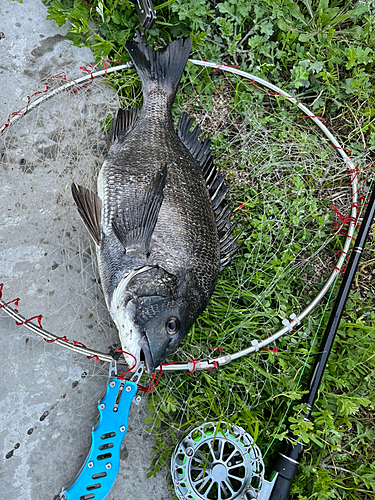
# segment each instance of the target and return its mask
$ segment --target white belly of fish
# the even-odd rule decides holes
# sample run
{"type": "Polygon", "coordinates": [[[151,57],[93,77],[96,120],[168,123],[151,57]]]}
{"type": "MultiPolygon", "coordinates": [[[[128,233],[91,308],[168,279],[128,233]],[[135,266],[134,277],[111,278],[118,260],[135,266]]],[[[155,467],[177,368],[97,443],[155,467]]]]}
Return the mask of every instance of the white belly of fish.
{"type": "Polygon", "coordinates": [[[141,334],[136,326],[134,322],[134,318],[136,311],[135,307],[136,305],[135,297],[133,298],[131,293],[126,291],[131,280],[137,275],[150,270],[151,266],[145,266],[141,268],[128,273],[119,283],[115,289],[109,307],[110,314],[118,329],[122,350],[125,351],[124,357],[128,365],[136,370],[140,363],[140,355],[141,347],[139,342],[141,338],[141,334]],[[125,353],[131,352],[133,356],[125,353]]]}

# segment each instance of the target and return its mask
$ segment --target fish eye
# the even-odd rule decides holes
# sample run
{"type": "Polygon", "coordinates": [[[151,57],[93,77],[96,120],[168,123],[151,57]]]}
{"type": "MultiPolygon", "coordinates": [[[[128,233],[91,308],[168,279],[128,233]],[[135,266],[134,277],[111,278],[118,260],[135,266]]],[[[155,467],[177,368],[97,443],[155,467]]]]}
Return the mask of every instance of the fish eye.
{"type": "Polygon", "coordinates": [[[180,326],[180,321],[175,317],[171,317],[167,320],[166,324],[166,328],[167,332],[171,335],[175,335],[179,330],[180,326]]]}

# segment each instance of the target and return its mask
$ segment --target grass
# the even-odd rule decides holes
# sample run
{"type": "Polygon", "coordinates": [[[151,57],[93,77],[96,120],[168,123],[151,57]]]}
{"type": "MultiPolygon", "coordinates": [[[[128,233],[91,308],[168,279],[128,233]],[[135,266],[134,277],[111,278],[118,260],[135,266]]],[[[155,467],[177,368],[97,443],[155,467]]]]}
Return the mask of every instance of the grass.
{"type": "MultiPolygon", "coordinates": [[[[349,181],[337,152],[302,118],[300,113],[281,98],[268,96],[252,87],[247,81],[188,64],[174,110],[175,116],[186,109],[211,136],[218,165],[225,171],[230,184],[233,207],[244,206],[235,214],[245,235],[241,254],[223,274],[207,309],[191,330],[184,346],[174,359],[204,358],[245,348],[251,338],[262,338],[276,330],[282,319],[307,304],[323,284],[335,261],[334,253],[342,246],[342,238],[332,230],[336,214],[331,210],[332,200],[346,216],[350,199],[349,181]]],[[[375,387],[374,238],[372,233],[338,333],[338,338],[329,360],[311,423],[304,422],[302,397],[328,316],[320,305],[295,333],[277,341],[278,354],[263,350],[215,372],[193,374],[165,374],[148,399],[153,416],[147,421],[159,443],[155,446],[150,475],[164,470],[178,437],[203,421],[224,419],[242,426],[253,435],[265,458],[268,471],[277,453],[278,443],[286,434],[287,425],[306,442],[303,459],[292,490],[291,499],[338,499],[367,500],[374,498],[375,472],[374,419],[375,387]]],[[[263,0],[250,2],[189,0],[155,1],[158,17],[156,25],[146,34],[150,43],[161,44],[177,37],[192,35],[194,57],[233,64],[273,82],[300,99],[317,115],[324,117],[330,129],[353,154],[353,160],[362,170],[372,164],[375,145],[374,28],[375,2],[263,0]]],[[[74,44],[91,47],[99,63],[107,58],[123,62],[129,60],[124,43],[138,25],[133,4],[127,0],[95,0],[91,3],[63,0],[49,2],[49,17],[59,24],[70,23],[68,36],[74,44]]],[[[111,76],[111,82],[127,105],[137,99],[140,89],[136,74],[111,76]]]]}

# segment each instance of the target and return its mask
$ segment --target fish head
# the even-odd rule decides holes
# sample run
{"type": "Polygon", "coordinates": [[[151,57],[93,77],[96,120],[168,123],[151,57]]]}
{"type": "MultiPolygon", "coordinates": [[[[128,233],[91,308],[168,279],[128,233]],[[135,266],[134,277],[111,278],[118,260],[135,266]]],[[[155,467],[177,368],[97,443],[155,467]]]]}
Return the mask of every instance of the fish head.
{"type": "Polygon", "coordinates": [[[146,366],[148,373],[152,373],[156,367],[163,363],[166,358],[175,351],[184,339],[191,325],[187,323],[186,318],[184,301],[180,298],[169,297],[168,298],[155,295],[139,297],[137,307],[135,321],[138,326],[142,336],[140,341],[146,366]]]}
{"type": "Polygon", "coordinates": [[[126,361],[136,370],[142,359],[145,363],[147,372],[152,373],[169,355],[175,351],[184,339],[197,316],[200,312],[194,305],[188,292],[186,280],[182,280],[159,267],[153,267],[137,273],[123,288],[121,294],[115,294],[111,306],[111,312],[119,331],[123,351],[130,354],[124,354],[126,361]]]}

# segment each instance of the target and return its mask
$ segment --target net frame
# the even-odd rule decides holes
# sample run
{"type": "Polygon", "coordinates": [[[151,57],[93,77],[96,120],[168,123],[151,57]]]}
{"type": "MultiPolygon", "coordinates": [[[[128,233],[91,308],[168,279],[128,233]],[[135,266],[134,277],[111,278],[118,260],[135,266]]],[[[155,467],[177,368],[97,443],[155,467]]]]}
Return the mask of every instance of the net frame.
{"type": "MultiPolygon", "coordinates": [[[[312,120],[329,140],[332,146],[340,155],[351,177],[352,203],[348,229],[344,244],[333,270],[326,282],[320,291],[302,312],[281,320],[283,326],[274,333],[261,341],[255,340],[250,341],[250,346],[233,354],[228,354],[206,360],[162,365],[162,371],[185,371],[192,372],[196,370],[209,371],[228,364],[235,360],[256,352],[274,342],[282,336],[293,331],[312,311],[321,301],[334,283],[346,259],[356,226],[358,194],[358,178],[354,164],[346,152],[346,148],[339,143],[326,126],[321,118],[316,116],[303,104],[299,100],[275,85],[257,76],[235,67],[203,60],[189,59],[192,64],[226,72],[239,76],[251,82],[255,88],[272,96],[282,96],[293,105],[297,106],[304,115],[312,120]],[[268,92],[257,86],[254,84],[267,88],[268,92]]],[[[66,340],[27,319],[8,303],[0,299],[0,308],[15,321],[46,340],[64,348],[85,356],[112,364],[113,356],[66,340]]],[[[12,126],[33,109],[52,97],[76,87],[81,88],[89,84],[95,79],[116,72],[132,68],[132,62],[117,66],[98,71],[87,71],[87,75],[70,81],[50,91],[44,91],[42,96],[31,102],[19,111],[10,114],[7,122],[0,131],[0,137],[7,128],[12,126]]],[[[117,362],[121,364],[127,364],[121,358],[117,362]]]]}

